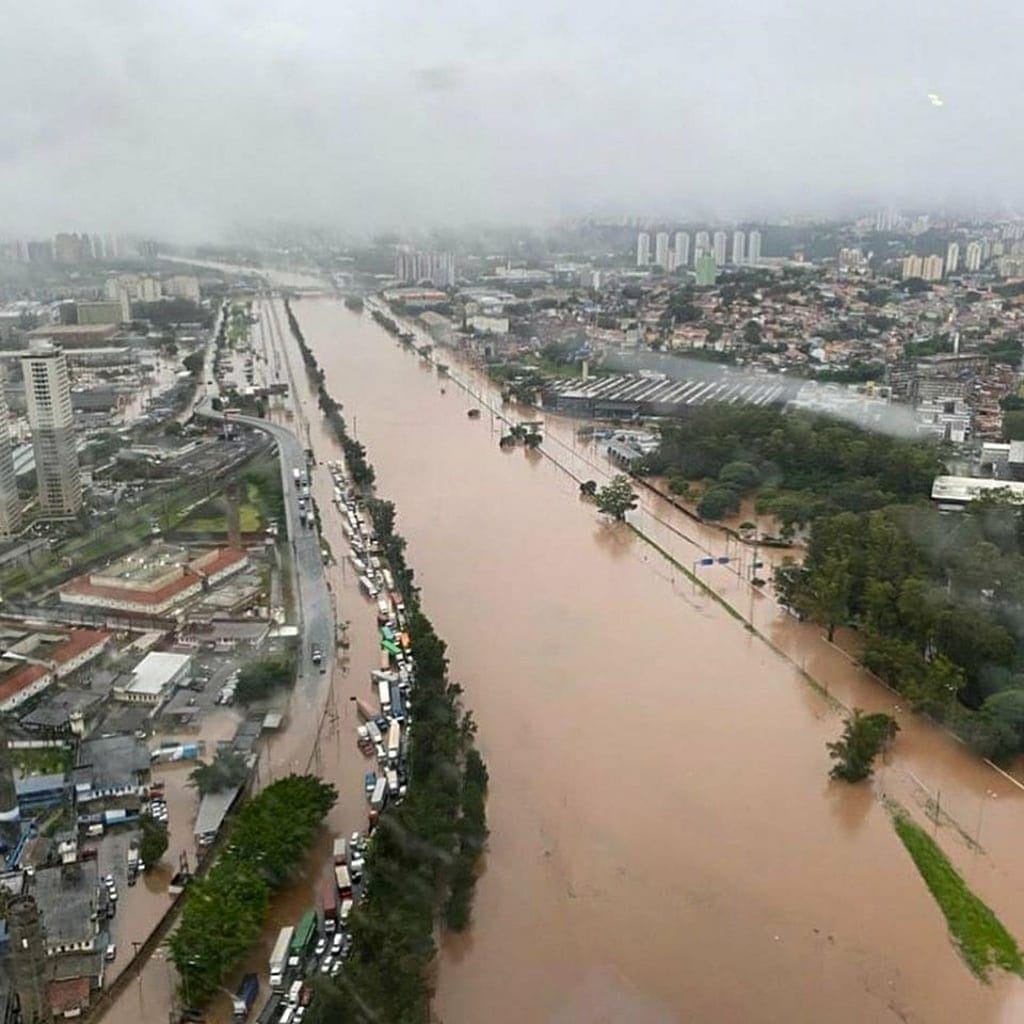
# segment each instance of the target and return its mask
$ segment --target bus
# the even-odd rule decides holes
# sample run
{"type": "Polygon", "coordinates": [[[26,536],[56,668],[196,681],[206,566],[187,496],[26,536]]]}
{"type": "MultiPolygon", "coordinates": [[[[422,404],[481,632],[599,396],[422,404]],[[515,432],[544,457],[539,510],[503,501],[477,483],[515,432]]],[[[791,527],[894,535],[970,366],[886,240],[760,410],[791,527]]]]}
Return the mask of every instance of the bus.
{"type": "Polygon", "coordinates": [[[317,915],[315,909],[310,909],[304,914],[295,927],[291,942],[289,953],[289,967],[298,967],[309,949],[317,929],[317,915]]]}

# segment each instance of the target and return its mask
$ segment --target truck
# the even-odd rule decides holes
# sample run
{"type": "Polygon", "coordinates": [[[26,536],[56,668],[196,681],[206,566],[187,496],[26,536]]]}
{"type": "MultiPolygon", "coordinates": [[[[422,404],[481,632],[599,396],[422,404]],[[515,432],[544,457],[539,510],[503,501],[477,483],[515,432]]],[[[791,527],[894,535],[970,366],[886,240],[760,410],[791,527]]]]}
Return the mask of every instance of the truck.
{"type": "Polygon", "coordinates": [[[378,694],[382,712],[386,715],[390,710],[390,686],[388,682],[381,679],[378,683],[378,694]]]}
{"type": "Polygon", "coordinates": [[[247,973],[243,977],[235,994],[232,998],[232,1019],[236,1022],[242,1022],[246,1020],[259,992],[259,980],[256,973],[247,973]]]}
{"type": "Polygon", "coordinates": [[[399,757],[401,741],[401,726],[399,722],[393,719],[390,724],[388,731],[387,748],[388,761],[391,765],[397,763],[399,757]]]}
{"type": "Polygon", "coordinates": [[[352,883],[347,865],[341,864],[334,867],[336,885],[342,899],[351,895],[352,891],[352,883]]]}
{"type": "Polygon", "coordinates": [[[311,660],[315,665],[320,666],[323,660],[323,651],[321,645],[314,643],[311,646],[311,660]]]}
{"type": "Polygon", "coordinates": [[[387,781],[385,777],[378,777],[376,784],[370,798],[370,805],[371,811],[375,815],[383,809],[386,800],[387,792],[387,781]]]}
{"type": "Polygon", "coordinates": [[[325,933],[331,934],[335,931],[337,922],[338,896],[335,878],[331,876],[324,880],[321,892],[321,899],[325,933]]]}
{"type": "Polygon", "coordinates": [[[270,986],[277,992],[283,989],[285,974],[290,946],[295,930],[293,926],[285,926],[280,931],[268,961],[270,986]]]}
{"type": "Polygon", "coordinates": [[[300,968],[316,933],[317,917],[315,910],[311,909],[305,912],[294,929],[289,951],[288,965],[292,970],[300,968]]]}
{"type": "Polygon", "coordinates": [[[391,716],[399,722],[405,721],[405,705],[404,696],[402,692],[401,685],[397,682],[390,683],[391,693],[391,716]]]}
{"type": "Polygon", "coordinates": [[[356,710],[359,717],[365,722],[372,721],[375,717],[375,715],[368,705],[358,698],[356,700],[356,710]]]}
{"type": "Polygon", "coordinates": [[[347,840],[343,837],[336,837],[333,843],[332,856],[334,865],[343,864],[347,862],[347,840]]]}
{"type": "Polygon", "coordinates": [[[301,473],[298,467],[293,468],[293,479],[296,486],[297,487],[301,484],[301,473]]]}
{"type": "Polygon", "coordinates": [[[372,718],[366,722],[366,726],[370,739],[374,746],[382,743],[383,741],[382,735],[380,729],[377,724],[372,718]]]}
{"type": "Polygon", "coordinates": [[[399,796],[400,784],[398,774],[394,768],[388,768],[385,776],[387,784],[388,792],[390,796],[399,796]]]}

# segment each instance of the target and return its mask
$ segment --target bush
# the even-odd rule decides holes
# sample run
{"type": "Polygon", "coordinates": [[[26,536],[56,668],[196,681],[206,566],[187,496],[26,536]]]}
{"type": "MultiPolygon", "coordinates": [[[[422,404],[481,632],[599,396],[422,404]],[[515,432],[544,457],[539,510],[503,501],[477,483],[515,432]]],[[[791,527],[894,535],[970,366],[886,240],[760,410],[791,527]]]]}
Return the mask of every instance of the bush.
{"type": "Polygon", "coordinates": [[[716,520],[736,511],[739,509],[740,495],[730,487],[719,484],[711,487],[701,497],[697,505],[697,512],[702,518],[716,520]]]}

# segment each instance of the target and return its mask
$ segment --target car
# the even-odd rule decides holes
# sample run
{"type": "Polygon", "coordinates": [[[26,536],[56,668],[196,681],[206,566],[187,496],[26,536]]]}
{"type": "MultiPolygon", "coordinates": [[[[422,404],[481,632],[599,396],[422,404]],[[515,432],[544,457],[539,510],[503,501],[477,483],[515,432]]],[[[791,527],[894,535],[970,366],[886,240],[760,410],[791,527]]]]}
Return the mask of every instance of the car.
{"type": "Polygon", "coordinates": [[[333,958],[330,956],[326,956],[322,962],[320,970],[322,974],[328,974],[334,962],[333,958]]]}
{"type": "Polygon", "coordinates": [[[118,899],[118,894],[117,889],[112,887],[108,889],[108,897],[112,903],[116,903],[118,899]]]}
{"type": "Polygon", "coordinates": [[[114,878],[112,874],[107,874],[102,879],[103,883],[108,887],[114,886],[115,882],[114,878]]]}
{"type": "Polygon", "coordinates": [[[114,961],[116,959],[117,951],[116,944],[111,943],[106,946],[104,956],[104,960],[109,963],[114,961]]]}
{"type": "Polygon", "coordinates": [[[322,937],[317,942],[314,951],[314,955],[318,957],[322,956],[327,947],[327,939],[322,937]]]}
{"type": "Polygon", "coordinates": [[[336,956],[341,949],[343,942],[343,935],[340,933],[336,933],[332,941],[331,948],[331,954],[336,956]]]}
{"type": "Polygon", "coordinates": [[[331,977],[337,977],[341,972],[343,966],[341,962],[337,960],[332,967],[329,973],[331,977]]]}

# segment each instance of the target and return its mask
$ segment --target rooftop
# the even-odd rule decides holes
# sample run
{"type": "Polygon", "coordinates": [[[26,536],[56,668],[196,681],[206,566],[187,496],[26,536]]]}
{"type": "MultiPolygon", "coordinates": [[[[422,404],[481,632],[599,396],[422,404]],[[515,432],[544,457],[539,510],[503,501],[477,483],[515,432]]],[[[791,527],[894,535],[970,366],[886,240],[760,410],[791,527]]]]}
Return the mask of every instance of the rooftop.
{"type": "Polygon", "coordinates": [[[90,917],[95,900],[98,877],[97,861],[79,861],[79,871],[66,873],[61,866],[37,868],[33,880],[33,892],[41,912],[46,933],[46,942],[49,947],[88,942],[95,937],[95,926],[90,917]]]}
{"type": "Polygon", "coordinates": [[[79,747],[74,775],[76,782],[90,782],[94,790],[134,784],[138,773],[148,771],[150,764],[149,752],[145,744],[131,735],[109,735],[82,741],[79,747]]]}
{"type": "Polygon", "coordinates": [[[934,479],[931,495],[932,499],[940,502],[967,503],[993,491],[1006,491],[1013,501],[1019,503],[1024,502],[1024,482],[1010,481],[998,479],[948,476],[939,476],[934,479]]]}
{"type": "Polygon", "coordinates": [[[103,693],[69,688],[55,691],[41,704],[21,719],[22,724],[28,728],[47,728],[62,729],[68,724],[71,714],[78,712],[85,714],[102,701],[103,693]]]}
{"type": "Polygon", "coordinates": [[[149,652],[139,663],[131,673],[132,679],[126,688],[135,693],[160,694],[184,667],[190,663],[191,655],[166,652],[149,652]]]}

